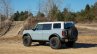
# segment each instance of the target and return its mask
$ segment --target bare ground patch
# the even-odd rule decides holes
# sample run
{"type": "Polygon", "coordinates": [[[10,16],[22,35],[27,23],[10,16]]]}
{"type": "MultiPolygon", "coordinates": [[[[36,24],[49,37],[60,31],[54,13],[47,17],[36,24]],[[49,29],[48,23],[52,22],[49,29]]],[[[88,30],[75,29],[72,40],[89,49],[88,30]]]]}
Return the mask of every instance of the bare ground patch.
{"type": "Polygon", "coordinates": [[[51,49],[49,45],[45,46],[40,45],[36,45],[29,47],[27,47],[23,46],[22,41],[20,36],[14,36],[16,37],[8,38],[0,38],[0,54],[56,54],[54,53],[59,54],[96,54],[97,52],[97,36],[79,36],[79,38],[77,42],[73,48],[66,48],[55,50],[56,49],[51,49]]]}

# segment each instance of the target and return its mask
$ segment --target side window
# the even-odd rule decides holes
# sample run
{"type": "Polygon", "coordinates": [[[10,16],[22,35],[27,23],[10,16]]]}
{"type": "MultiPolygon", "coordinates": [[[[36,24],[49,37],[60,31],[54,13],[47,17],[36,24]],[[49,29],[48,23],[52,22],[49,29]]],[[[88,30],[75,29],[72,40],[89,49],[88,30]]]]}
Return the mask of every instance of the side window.
{"type": "Polygon", "coordinates": [[[39,24],[36,26],[36,30],[42,30],[43,26],[43,24],[39,24]]]}
{"type": "Polygon", "coordinates": [[[51,30],[52,24],[43,24],[43,30],[51,30]]]}
{"type": "Polygon", "coordinates": [[[59,28],[61,28],[61,23],[54,23],[53,26],[54,29],[59,28]]]}

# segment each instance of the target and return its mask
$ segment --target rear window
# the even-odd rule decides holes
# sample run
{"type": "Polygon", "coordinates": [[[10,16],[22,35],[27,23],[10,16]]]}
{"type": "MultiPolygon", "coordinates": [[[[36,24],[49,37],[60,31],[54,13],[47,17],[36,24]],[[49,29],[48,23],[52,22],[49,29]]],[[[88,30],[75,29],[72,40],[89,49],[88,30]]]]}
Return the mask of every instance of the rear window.
{"type": "Polygon", "coordinates": [[[53,26],[54,29],[59,28],[61,28],[61,23],[54,23],[53,26]]]}
{"type": "Polygon", "coordinates": [[[74,26],[74,23],[64,23],[64,29],[70,27],[74,26]]]}
{"type": "Polygon", "coordinates": [[[36,27],[37,30],[51,30],[52,24],[38,24],[36,27]]]}

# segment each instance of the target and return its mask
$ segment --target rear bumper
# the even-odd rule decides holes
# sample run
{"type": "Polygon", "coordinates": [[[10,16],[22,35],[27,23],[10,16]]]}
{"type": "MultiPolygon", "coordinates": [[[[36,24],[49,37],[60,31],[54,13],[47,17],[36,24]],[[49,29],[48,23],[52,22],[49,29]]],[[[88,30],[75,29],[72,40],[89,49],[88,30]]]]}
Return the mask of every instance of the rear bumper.
{"type": "Polygon", "coordinates": [[[77,38],[73,38],[75,39],[71,38],[73,39],[63,38],[62,37],[61,42],[64,42],[73,41],[77,41],[77,38]]]}

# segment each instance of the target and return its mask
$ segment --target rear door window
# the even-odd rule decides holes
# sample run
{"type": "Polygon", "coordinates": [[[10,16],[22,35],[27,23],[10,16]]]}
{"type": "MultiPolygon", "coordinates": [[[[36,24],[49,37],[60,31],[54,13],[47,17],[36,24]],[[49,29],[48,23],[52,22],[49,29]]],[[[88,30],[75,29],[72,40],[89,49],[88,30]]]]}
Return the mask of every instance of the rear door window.
{"type": "Polygon", "coordinates": [[[51,30],[52,25],[50,24],[43,24],[43,30],[51,30]]]}
{"type": "Polygon", "coordinates": [[[54,29],[59,28],[61,28],[61,23],[54,23],[53,26],[54,29]]]}

